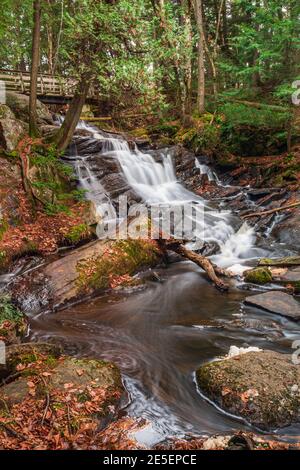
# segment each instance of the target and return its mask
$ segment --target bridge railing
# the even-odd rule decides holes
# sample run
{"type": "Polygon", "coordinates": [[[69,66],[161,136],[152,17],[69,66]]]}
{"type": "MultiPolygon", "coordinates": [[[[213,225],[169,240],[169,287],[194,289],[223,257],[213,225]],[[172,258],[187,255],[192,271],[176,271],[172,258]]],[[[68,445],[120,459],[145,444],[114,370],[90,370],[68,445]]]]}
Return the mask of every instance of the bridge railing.
{"type": "MultiPolygon", "coordinates": [[[[45,74],[39,74],[37,82],[38,94],[41,95],[53,96],[72,97],[75,91],[77,82],[75,79],[69,78],[67,79],[62,77],[45,74]]],[[[4,82],[7,90],[25,94],[30,94],[30,84],[31,78],[29,72],[24,72],[16,70],[12,70],[0,69],[0,80],[4,82]]]]}

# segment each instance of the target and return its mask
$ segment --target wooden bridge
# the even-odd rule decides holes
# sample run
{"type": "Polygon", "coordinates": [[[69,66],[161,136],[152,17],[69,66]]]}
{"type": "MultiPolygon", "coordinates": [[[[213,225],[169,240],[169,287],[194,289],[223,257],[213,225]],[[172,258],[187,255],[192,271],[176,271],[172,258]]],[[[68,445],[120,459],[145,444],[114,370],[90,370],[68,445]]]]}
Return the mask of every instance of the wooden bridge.
{"type": "MultiPolygon", "coordinates": [[[[45,103],[62,104],[69,102],[72,98],[76,89],[77,81],[76,79],[68,78],[46,74],[40,74],[38,76],[38,98],[45,103]]],[[[4,82],[6,90],[18,93],[29,95],[30,91],[30,82],[31,80],[30,73],[16,70],[12,70],[0,69],[0,81],[4,82]]],[[[93,101],[97,99],[97,94],[95,89],[91,89],[88,98],[89,101],[93,101]]]]}

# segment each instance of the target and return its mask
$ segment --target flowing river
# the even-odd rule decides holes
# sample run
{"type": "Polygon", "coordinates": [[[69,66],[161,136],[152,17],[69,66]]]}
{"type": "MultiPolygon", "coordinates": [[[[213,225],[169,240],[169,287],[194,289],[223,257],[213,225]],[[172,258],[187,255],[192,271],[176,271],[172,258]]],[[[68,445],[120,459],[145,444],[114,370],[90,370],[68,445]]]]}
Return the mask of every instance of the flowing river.
{"type": "MultiPolygon", "coordinates": [[[[247,347],[251,346],[291,353],[291,342],[299,337],[300,331],[298,324],[287,319],[244,306],[242,302],[247,293],[234,281],[229,294],[222,294],[208,283],[201,269],[189,262],[182,262],[154,270],[163,282],[147,281],[147,289],[133,293],[124,292],[111,294],[71,307],[55,314],[43,314],[31,320],[31,338],[39,340],[54,340],[64,345],[67,352],[82,357],[102,358],[114,361],[121,369],[130,397],[126,412],[134,416],[147,418],[152,426],[143,438],[149,444],[159,441],[168,436],[199,435],[220,433],[238,429],[252,429],[249,425],[235,417],[227,415],[203,398],[195,385],[194,372],[203,363],[228,353],[230,346],[247,347]]],[[[177,181],[172,159],[167,150],[154,153],[143,153],[136,148],[131,149],[126,141],[121,138],[96,131],[91,127],[81,124],[82,128],[89,132],[92,139],[101,141],[102,147],[97,158],[115,160],[129,186],[148,204],[165,204],[180,205],[192,202],[196,204],[196,210],[206,215],[200,219],[200,226],[195,227],[191,247],[197,243],[197,235],[203,234],[206,241],[217,242],[221,251],[212,257],[213,261],[220,265],[240,272],[255,259],[266,253],[267,248],[257,247],[255,231],[245,224],[241,225],[229,211],[222,211],[211,207],[209,203],[186,189],[177,181]]],[[[83,156],[75,153],[70,158],[82,187],[87,191],[87,197],[99,205],[111,203],[94,171],[88,153],[83,156]]],[[[278,435],[299,435],[300,427],[295,425],[278,432],[278,435]]],[[[210,171],[209,178],[214,177],[210,169],[202,167],[200,171],[210,171]]]]}

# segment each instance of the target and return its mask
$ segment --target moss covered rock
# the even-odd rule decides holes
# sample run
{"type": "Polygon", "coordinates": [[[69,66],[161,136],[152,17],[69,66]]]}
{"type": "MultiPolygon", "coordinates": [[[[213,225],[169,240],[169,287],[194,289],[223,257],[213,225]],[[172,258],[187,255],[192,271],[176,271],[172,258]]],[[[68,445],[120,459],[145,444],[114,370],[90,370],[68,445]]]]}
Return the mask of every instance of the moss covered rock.
{"type": "Polygon", "coordinates": [[[268,351],[251,352],[237,356],[233,358],[206,364],[199,368],[196,374],[197,382],[201,392],[223,409],[228,412],[241,417],[261,429],[268,430],[289,425],[300,420],[300,366],[292,363],[291,356],[268,351]]]}
{"type": "Polygon", "coordinates": [[[30,271],[14,279],[9,286],[10,293],[15,302],[22,311],[29,315],[34,315],[46,309],[58,309],[70,301],[79,301],[89,294],[102,293],[104,290],[121,286],[127,286],[134,282],[133,275],[139,271],[156,265],[160,260],[162,255],[155,242],[151,240],[123,240],[117,241],[97,240],[81,247],[76,248],[64,256],[43,266],[39,269],[30,271]]]}
{"type": "Polygon", "coordinates": [[[160,257],[160,252],[156,244],[148,240],[129,240],[117,241],[111,244],[101,255],[80,261],[77,265],[78,278],[76,282],[80,291],[87,291],[101,289],[105,289],[119,285],[126,285],[132,281],[131,276],[135,274],[138,270],[155,266],[158,262],[160,257]]]}
{"type": "Polygon", "coordinates": [[[245,272],[244,277],[245,282],[262,285],[266,284],[272,281],[272,275],[269,269],[267,268],[254,268],[256,269],[252,269],[245,272]]]}

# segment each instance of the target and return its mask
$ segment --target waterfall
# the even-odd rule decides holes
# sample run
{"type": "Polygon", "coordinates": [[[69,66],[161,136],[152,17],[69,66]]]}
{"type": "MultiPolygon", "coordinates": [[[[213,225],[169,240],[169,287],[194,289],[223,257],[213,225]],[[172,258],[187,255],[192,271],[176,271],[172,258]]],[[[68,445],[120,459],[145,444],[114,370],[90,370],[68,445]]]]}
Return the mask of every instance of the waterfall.
{"type": "MultiPolygon", "coordinates": [[[[237,272],[242,272],[246,267],[240,267],[247,260],[258,257],[258,251],[255,247],[255,231],[245,223],[236,231],[234,227],[234,218],[229,211],[222,211],[212,208],[206,200],[188,190],[177,180],[172,159],[167,149],[161,150],[155,155],[141,152],[135,145],[129,145],[127,141],[120,136],[97,130],[84,122],[80,122],[78,127],[89,132],[92,138],[101,141],[101,151],[96,157],[102,159],[111,158],[117,161],[124,177],[129,185],[142,199],[148,206],[168,204],[172,206],[182,206],[186,204],[193,204],[197,215],[197,223],[193,230],[189,247],[195,250],[203,245],[203,239],[207,242],[216,242],[220,248],[220,254],[212,256],[212,260],[216,262],[223,267],[229,267],[237,272]]],[[[75,168],[82,188],[86,190],[88,199],[94,201],[98,207],[109,202],[101,183],[95,176],[88,157],[83,158],[75,155],[75,168]]],[[[200,168],[201,173],[206,173],[211,181],[215,177],[213,172],[207,165],[200,165],[197,160],[194,165],[200,168]]]]}

